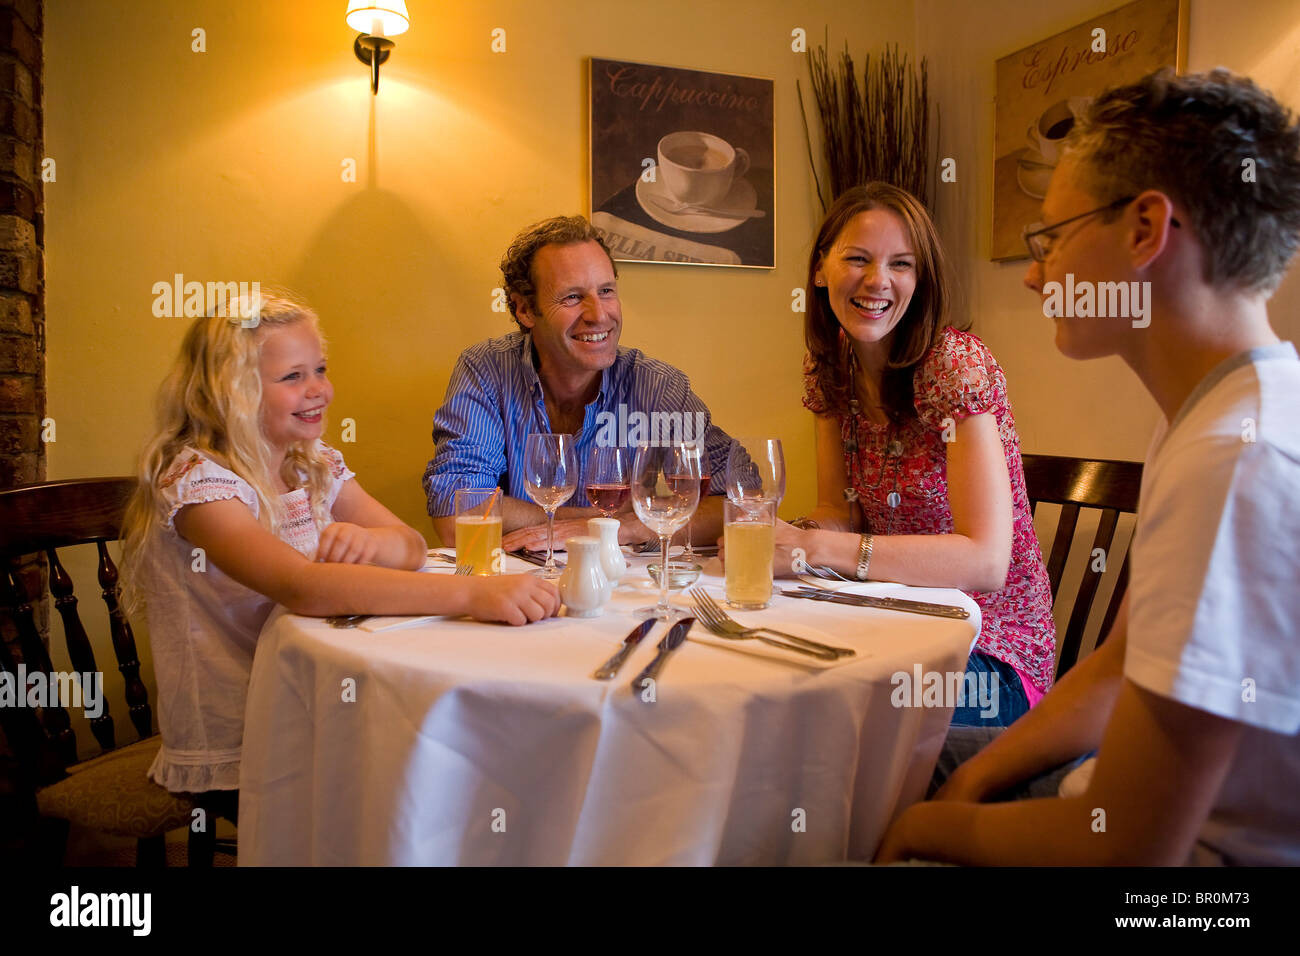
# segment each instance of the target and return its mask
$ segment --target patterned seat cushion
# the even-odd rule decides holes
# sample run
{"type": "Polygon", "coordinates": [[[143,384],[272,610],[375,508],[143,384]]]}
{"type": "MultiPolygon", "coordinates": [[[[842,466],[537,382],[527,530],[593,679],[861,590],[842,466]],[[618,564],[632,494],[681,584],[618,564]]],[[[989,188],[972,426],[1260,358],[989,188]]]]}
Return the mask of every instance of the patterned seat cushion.
{"type": "Polygon", "coordinates": [[[41,815],[64,819],[99,831],[137,838],[151,837],[190,824],[194,803],[189,795],[173,794],[147,778],[147,772],[161,745],[161,737],[156,735],[67,768],[70,776],[38,791],[37,800],[41,815]]]}

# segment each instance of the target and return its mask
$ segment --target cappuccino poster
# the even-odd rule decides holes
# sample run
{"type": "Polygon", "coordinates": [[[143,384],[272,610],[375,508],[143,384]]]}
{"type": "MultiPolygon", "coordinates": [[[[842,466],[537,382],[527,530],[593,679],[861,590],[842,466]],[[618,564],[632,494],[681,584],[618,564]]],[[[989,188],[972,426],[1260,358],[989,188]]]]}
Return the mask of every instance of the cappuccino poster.
{"type": "Polygon", "coordinates": [[[991,258],[998,261],[1028,257],[1021,231],[1041,218],[1041,203],[1059,156],[1059,146],[1074,124],[1075,118],[1091,99],[1109,87],[1134,81],[1164,65],[1185,70],[1187,0],[1138,0],[996,61],[996,107],[991,258]]]}
{"type": "Polygon", "coordinates": [[[593,58],[590,62],[590,157],[591,219],[618,260],[763,268],[774,268],[774,83],[768,79],[593,58]]]}

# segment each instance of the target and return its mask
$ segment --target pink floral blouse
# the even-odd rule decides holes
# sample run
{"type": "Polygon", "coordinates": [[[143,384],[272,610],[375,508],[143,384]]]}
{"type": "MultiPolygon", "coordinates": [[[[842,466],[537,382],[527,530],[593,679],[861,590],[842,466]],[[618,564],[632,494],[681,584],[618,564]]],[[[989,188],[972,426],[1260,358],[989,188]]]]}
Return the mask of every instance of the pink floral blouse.
{"type": "MultiPolygon", "coordinates": [[[[968,592],[982,609],[982,629],[975,648],[1005,662],[1029,677],[1039,692],[1045,692],[1052,683],[1055,649],[1055,632],[1050,584],[1034,530],[1013,415],[1008,402],[1005,376],[985,344],[973,334],[948,328],[913,373],[915,417],[899,428],[873,423],[861,412],[857,416],[856,454],[853,417],[848,409],[832,411],[840,421],[848,474],[869,529],[876,534],[945,534],[954,531],[947,490],[945,429],[972,414],[993,413],[1004,449],[1012,490],[1013,536],[1011,560],[1005,586],[997,592],[968,592]]],[[[804,405],[816,414],[826,414],[827,409],[806,364],[804,405]]]]}

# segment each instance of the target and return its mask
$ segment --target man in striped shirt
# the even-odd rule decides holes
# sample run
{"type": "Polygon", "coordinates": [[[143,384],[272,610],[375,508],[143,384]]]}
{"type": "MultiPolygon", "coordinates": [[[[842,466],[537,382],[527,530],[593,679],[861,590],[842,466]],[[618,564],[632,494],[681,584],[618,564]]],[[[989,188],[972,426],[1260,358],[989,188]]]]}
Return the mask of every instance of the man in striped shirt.
{"type": "MultiPolygon", "coordinates": [[[[523,474],[524,444],[529,433],[574,433],[580,470],[596,444],[632,445],[639,438],[664,437],[659,425],[671,426],[673,437],[703,441],[714,494],[721,493],[731,438],[714,423],[682,372],[635,349],[619,348],[622,319],[614,261],[600,236],[584,217],[556,217],[528,227],[514,239],[501,263],[508,303],[519,331],[477,344],[461,354],[451,375],[443,405],[435,412],[433,436],[437,449],[422,479],[431,518],[443,542],[454,541],[454,491],[463,488],[501,487],[505,492],[502,511],[505,550],[546,546],[545,512],[527,498],[523,474]]],[[[597,515],[580,483],[569,503],[557,511],[556,540],[585,532],[586,518],[597,515]]],[[[697,540],[713,540],[721,533],[721,498],[703,498],[691,526],[697,540]]],[[[649,540],[655,536],[626,508],[619,515],[623,543],[649,540]]]]}

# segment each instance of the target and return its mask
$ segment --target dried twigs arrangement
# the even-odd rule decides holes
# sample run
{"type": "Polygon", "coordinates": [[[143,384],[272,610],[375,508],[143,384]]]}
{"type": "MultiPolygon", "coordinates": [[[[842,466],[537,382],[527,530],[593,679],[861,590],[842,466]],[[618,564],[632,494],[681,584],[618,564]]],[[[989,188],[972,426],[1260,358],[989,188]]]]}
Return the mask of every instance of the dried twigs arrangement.
{"type": "Polygon", "coordinates": [[[874,180],[882,180],[908,190],[929,207],[929,110],[927,61],[922,57],[918,72],[895,47],[884,51],[875,61],[867,55],[860,84],[847,44],[837,64],[832,66],[825,45],[809,52],[810,79],[823,131],[830,196],[825,194],[819,177],[801,87],[797,85],[810,163],[822,208],[848,188],[874,180]]]}

